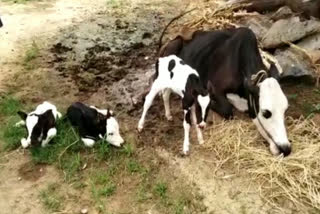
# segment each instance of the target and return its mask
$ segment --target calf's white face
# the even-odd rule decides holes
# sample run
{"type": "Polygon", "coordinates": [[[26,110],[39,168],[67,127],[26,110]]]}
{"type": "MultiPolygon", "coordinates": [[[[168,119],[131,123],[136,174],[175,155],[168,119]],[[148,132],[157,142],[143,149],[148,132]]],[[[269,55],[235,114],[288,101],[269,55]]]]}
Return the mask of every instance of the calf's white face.
{"type": "Polygon", "coordinates": [[[200,110],[196,110],[201,112],[197,112],[198,117],[197,115],[198,126],[201,128],[205,128],[206,124],[206,119],[208,111],[210,107],[210,98],[208,93],[207,95],[203,96],[198,94],[197,101],[200,107],[200,110]]]}
{"type": "Polygon", "coordinates": [[[106,124],[106,131],[107,129],[106,136],[106,140],[111,144],[115,146],[120,147],[123,142],[124,144],[124,141],[120,134],[119,127],[119,125],[115,118],[113,116],[109,118],[108,117],[106,124]]]}
{"type": "Polygon", "coordinates": [[[278,155],[282,153],[286,156],[290,154],[291,150],[291,145],[288,140],[287,135],[285,124],[285,113],[288,107],[288,101],[281,88],[277,80],[271,77],[272,78],[266,78],[265,80],[258,84],[259,88],[259,111],[257,117],[253,121],[257,127],[261,135],[269,142],[270,146],[270,150],[274,155],[278,155]]]}

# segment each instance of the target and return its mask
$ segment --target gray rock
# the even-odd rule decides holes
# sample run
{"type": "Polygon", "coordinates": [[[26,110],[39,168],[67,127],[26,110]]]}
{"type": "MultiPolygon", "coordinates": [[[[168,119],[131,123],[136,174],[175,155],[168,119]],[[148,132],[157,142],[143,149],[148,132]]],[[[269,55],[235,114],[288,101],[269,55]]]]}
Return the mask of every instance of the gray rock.
{"type": "Polygon", "coordinates": [[[320,50],[320,33],[316,33],[316,34],[310,36],[302,40],[301,42],[297,43],[298,46],[309,51],[311,51],[320,50]]]}
{"type": "Polygon", "coordinates": [[[308,82],[313,81],[314,81],[315,77],[315,69],[310,58],[302,51],[291,47],[286,49],[278,50],[275,53],[275,57],[278,61],[283,69],[283,73],[281,75],[282,80],[304,80],[308,82]]]}
{"type": "Polygon", "coordinates": [[[244,17],[241,19],[240,24],[250,28],[255,34],[259,41],[261,41],[263,38],[265,36],[272,25],[272,22],[267,16],[261,15],[257,13],[258,14],[254,16],[244,17]]]}
{"type": "Polygon", "coordinates": [[[301,21],[299,17],[291,17],[293,18],[286,19],[282,19],[274,23],[262,40],[262,44],[263,48],[276,48],[286,43],[287,42],[293,42],[301,39],[309,35],[313,34],[317,32],[320,32],[320,22],[313,20],[301,21]]]}
{"type": "Polygon", "coordinates": [[[276,12],[272,14],[270,18],[274,21],[280,20],[281,19],[285,19],[291,17],[293,14],[292,10],[287,6],[285,6],[280,8],[276,11],[276,12]]]}

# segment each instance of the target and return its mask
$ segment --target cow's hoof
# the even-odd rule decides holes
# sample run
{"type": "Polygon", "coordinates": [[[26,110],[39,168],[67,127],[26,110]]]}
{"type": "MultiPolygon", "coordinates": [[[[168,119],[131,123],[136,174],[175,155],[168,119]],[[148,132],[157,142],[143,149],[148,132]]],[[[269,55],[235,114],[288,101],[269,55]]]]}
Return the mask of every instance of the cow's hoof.
{"type": "Polygon", "coordinates": [[[173,119],[172,115],[168,115],[170,116],[166,116],[167,120],[169,121],[173,121],[173,119]]]}
{"type": "Polygon", "coordinates": [[[138,127],[137,129],[139,133],[141,133],[143,129],[143,127],[138,127]]]}

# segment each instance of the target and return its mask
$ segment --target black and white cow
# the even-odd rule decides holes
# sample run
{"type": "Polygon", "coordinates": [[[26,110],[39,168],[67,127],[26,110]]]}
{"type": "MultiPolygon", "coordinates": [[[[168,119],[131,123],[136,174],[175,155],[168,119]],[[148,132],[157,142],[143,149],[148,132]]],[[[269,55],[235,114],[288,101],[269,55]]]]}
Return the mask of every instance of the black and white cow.
{"type": "Polygon", "coordinates": [[[203,85],[208,88],[212,101],[211,109],[227,119],[233,116],[232,108],[233,106],[242,111],[247,111],[261,134],[270,143],[270,151],[275,155],[283,154],[285,156],[289,155],[291,151],[291,145],[288,139],[284,120],[286,111],[288,107],[288,101],[279,84],[279,72],[277,67],[272,62],[269,68],[264,64],[259,51],[256,38],[253,32],[247,28],[238,28],[205,32],[201,31],[195,33],[192,40],[188,42],[176,41],[172,41],[163,52],[163,57],[178,52],[178,56],[184,60],[189,65],[198,71],[203,85]]]}
{"type": "Polygon", "coordinates": [[[172,91],[182,97],[182,105],[184,112],[184,120],[183,124],[184,130],[184,136],[183,153],[187,154],[189,150],[189,135],[191,123],[191,117],[196,125],[196,129],[199,143],[203,144],[203,139],[201,131],[206,125],[206,119],[210,105],[210,98],[208,93],[202,85],[200,81],[198,73],[178,57],[174,55],[170,55],[170,56],[159,58],[156,64],[156,71],[153,84],[150,91],[145,98],[143,109],[143,112],[138,124],[138,131],[141,132],[144,126],[145,118],[148,110],[157,94],[162,91],[165,109],[165,113],[168,120],[172,120],[169,103],[170,95],[172,91]]]}
{"type": "Polygon", "coordinates": [[[38,105],[36,109],[28,114],[19,110],[18,114],[23,119],[15,125],[18,126],[25,125],[27,129],[28,135],[27,139],[22,137],[21,144],[23,148],[27,148],[31,145],[35,146],[40,145],[44,148],[51,140],[51,139],[55,137],[57,133],[56,124],[56,120],[61,117],[61,113],[59,113],[54,105],[46,101],[39,105],[38,105]]]}
{"type": "Polygon", "coordinates": [[[77,128],[79,132],[81,139],[86,146],[90,147],[94,146],[95,142],[99,139],[103,139],[105,138],[107,142],[115,146],[120,147],[124,141],[120,134],[119,125],[117,121],[114,116],[113,111],[106,109],[99,109],[93,106],[87,106],[84,104],[79,102],[75,102],[68,108],[67,113],[67,117],[73,126],[77,128]]]}

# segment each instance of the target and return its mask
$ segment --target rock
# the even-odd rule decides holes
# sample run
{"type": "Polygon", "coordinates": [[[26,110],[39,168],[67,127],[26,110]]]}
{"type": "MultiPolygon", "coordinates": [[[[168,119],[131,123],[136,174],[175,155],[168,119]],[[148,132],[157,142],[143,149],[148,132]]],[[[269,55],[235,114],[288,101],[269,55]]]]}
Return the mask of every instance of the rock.
{"type": "Polygon", "coordinates": [[[283,74],[282,72],[281,77],[282,81],[289,80],[302,80],[308,82],[313,82],[315,78],[315,69],[310,58],[302,51],[292,47],[286,49],[278,50],[275,53],[275,57],[278,61],[283,69],[283,74]]]}
{"type": "Polygon", "coordinates": [[[263,38],[265,36],[272,25],[272,21],[266,16],[262,15],[259,15],[258,12],[256,16],[243,17],[240,22],[243,25],[250,28],[255,34],[259,41],[261,41],[263,38]]]}
{"type": "Polygon", "coordinates": [[[280,8],[276,11],[276,12],[272,14],[270,18],[274,21],[276,21],[282,19],[286,19],[292,16],[293,14],[292,10],[287,6],[285,6],[280,8]]]}
{"type": "Polygon", "coordinates": [[[87,214],[88,213],[88,209],[84,208],[82,209],[81,210],[81,214],[87,214]]]}
{"type": "Polygon", "coordinates": [[[303,40],[296,44],[300,47],[307,50],[320,50],[320,33],[317,33],[315,34],[303,39],[303,40]]]}
{"type": "Polygon", "coordinates": [[[274,23],[266,34],[263,38],[262,40],[262,44],[263,48],[269,49],[270,48],[276,48],[280,46],[281,46],[287,42],[294,42],[314,33],[320,32],[320,22],[313,20],[301,21],[299,17],[291,17],[293,18],[286,19],[282,19],[274,23]]]}

